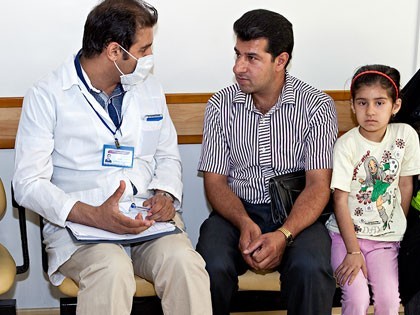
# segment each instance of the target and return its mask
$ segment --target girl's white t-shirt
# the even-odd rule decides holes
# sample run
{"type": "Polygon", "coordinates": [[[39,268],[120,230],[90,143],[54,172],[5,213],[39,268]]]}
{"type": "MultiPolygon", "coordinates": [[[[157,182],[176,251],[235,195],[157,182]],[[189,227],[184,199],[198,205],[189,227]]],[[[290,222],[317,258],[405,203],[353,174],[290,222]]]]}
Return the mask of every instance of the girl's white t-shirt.
{"type": "MultiPolygon", "coordinates": [[[[398,184],[400,176],[410,176],[420,174],[420,149],[418,133],[408,124],[393,123],[388,125],[386,133],[382,141],[378,143],[366,139],[359,133],[359,127],[355,127],[338,139],[334,148],[334,157],[331,189],[338,189],[349,192],[348,205],[357,238],[386,241],[401,241],[406,228],[406,219],[401,206],[401,196],[398,184]]],[[[339,230],[334,213],[325,224],[328,229],[339,234],[339,230]]]]}

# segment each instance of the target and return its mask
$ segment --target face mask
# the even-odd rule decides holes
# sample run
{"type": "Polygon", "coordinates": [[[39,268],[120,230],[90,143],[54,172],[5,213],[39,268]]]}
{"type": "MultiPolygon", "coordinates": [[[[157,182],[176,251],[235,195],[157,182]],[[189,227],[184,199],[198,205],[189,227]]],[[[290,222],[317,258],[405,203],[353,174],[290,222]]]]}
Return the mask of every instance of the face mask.
{"type": "Polygon", "coordinates": [[[121,74],[120,78],[121,84],[125,87],[129,87],[137,84],[142,82],[146,79],[150,72],[154,64],[154,59],[153,55],[149,55],[139,58],[135,57],[124,48],[120,46],[121,49],[125,51],[128,55],[137,61],[136,67],[132,73],[128,74],[124,74],[117,65],[115,61],[114,62],[116,67],[121,74]]]}

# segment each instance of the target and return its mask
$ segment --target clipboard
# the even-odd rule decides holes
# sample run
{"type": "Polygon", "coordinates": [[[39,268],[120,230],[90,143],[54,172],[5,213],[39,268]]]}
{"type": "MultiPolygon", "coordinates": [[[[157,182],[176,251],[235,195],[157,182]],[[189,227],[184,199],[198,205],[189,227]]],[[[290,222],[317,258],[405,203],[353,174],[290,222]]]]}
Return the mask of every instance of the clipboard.
{"type": "Polygon", "coordinates": [[[168,235],[182,233],[182,230],[170,222],[157,222],[152,226],[146,230],[138,234],[118,234],[92,227],[71,222],[67,222],[66,228],[74,241],[80,243],[90,244],[95,243],[117,243],[122,245],[140,243],[148,241],[168,235]]]}

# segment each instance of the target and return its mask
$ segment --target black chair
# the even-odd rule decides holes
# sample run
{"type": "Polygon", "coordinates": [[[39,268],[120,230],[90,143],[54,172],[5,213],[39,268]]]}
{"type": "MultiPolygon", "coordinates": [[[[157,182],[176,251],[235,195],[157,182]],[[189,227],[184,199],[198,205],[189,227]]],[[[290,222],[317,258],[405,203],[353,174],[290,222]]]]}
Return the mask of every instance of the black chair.
{"type": "MultiPolygon", "coordinates": [[[[15,282],[16,275],[25,273],[29,268],[29,259],[27,238],[26,217],[24,212],[18,212],[21,242],[21,245],[23,261],[22,265],[17,265],[14,259],[7,249],[0,243],[0,295],[8,292],[15,282]]],[[[0,302],[0,314],[5,315],[16,315],[16,299],[2,299],[0,302]]],[[[3,184],[0,178],[0,219],[3,218],[7,204],[5,192],[3,184]]]]}

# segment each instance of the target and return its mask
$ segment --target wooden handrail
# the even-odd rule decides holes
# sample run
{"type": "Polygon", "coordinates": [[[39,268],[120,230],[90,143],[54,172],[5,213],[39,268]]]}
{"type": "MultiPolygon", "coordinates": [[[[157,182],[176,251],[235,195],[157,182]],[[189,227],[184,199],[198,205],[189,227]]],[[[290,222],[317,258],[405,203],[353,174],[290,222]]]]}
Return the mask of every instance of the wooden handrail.
{"type": "MultiPolygon", "coordinates": [[[[202,135],[204,112],[206,104],[212,93],[177,93],[173,94],[166,94],[166,99],[171,117],[177,130],[179,144],[200,144],[202,140],[202,135]]],[[[13,149],[14,147],[16,133],[20,115],[23,97],[4,97],[0,99],[0,149],[13,149]]],[[[354,119],[349,106],[350,95],[349,91],[330,90],[325,92],[331,96],[335,102],[337,109],[340,133],[342,133],[352,128],[355,124],[354,119]]]]}

